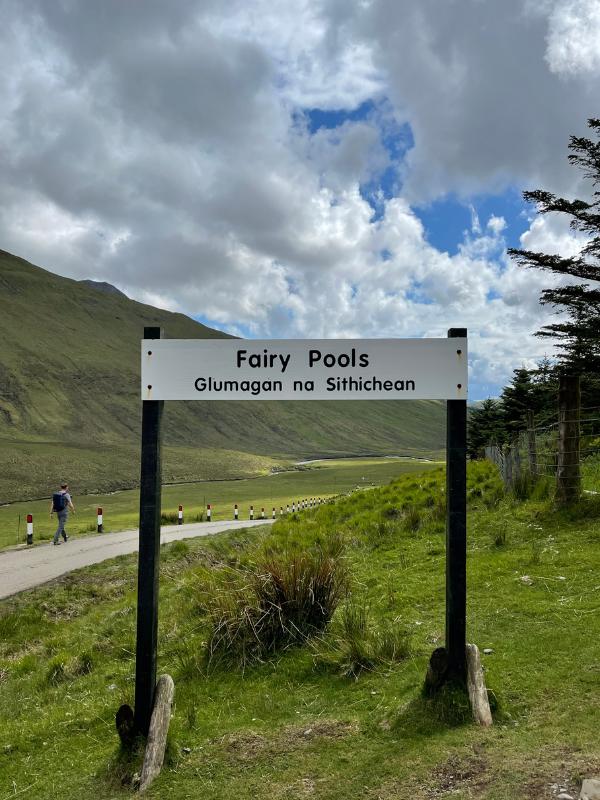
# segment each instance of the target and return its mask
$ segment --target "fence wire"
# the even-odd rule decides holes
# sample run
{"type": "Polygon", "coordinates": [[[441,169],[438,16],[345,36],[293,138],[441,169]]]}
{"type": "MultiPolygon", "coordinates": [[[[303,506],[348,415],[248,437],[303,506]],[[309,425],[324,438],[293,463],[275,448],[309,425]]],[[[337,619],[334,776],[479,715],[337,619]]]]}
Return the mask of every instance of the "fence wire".
{"type": "Polygon", "coordinates": [[[485,448],[485,457],[497,464],[507,489],[514,489],[517,482],[528,475],[538,479],[560,479],[562,485],[571,488],[581,487],[584,492],[600,493],[600,407],[581,408],[581,416],[558,420],[556,415],[554,421],[549,422],[547,417],[533,427],[517,432],[509,444],[502,445],[492,444],[485,448]],[[579,422],[574,434],[565,430],[565,426],[579,422]]]}

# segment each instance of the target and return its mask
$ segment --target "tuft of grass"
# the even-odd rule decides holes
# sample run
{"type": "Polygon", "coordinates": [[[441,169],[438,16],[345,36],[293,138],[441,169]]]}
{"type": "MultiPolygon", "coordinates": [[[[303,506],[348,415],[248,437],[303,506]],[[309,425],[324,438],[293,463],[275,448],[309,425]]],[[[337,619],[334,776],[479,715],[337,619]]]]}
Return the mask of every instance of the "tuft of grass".
{"type": "Polygon", "coordinates": [[[356,679],[365,671],[371,671],[381,666],[399,662],[404,660],[411,654],[410,635],[401,625],[384,620],[377,626],[370,619],[369,609],[365,601],[349,598],[341,610],[335,628],[313,643],[313,650],[316,666],[333,668],[344,676],[356,679]]]}
{"type": "Polygon", "coordinates": [[[263,554],[256,564],[245,568],[223,570],[205,597],[205,605],[209,627],[207,654],[209,664],[232,663],[243,669],[251,663],[259,662],[285,648],[305,641],[325,628],[347,590],[348,576],[343,557],[343,546],[340,537],[334,537],[310,550],[277,554],[263,554]]]}
{"type": "Polygon", "coordinates": [[[416,533],[421,526],[422,518],[420,509],[415,505],[410,505],[406,511],[403,518],[403,525],[406,530],[412,533],[416,533]]]}

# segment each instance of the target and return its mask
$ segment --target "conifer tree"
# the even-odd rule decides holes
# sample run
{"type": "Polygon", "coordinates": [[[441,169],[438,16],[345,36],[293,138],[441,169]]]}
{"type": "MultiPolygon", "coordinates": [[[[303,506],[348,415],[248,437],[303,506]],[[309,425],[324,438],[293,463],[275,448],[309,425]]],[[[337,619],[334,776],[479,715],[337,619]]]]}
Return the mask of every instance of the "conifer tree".
{"type": "Polygon", "coordinates": [[[557,212],[570,218],[570,227],[588,237],[579,254],[571,258],[512,248],[507,252],[522,266],[541,269],[556,275],[570,276],[578,280],[576,284],[543,290],[540,298],[541,302],[569,312],[567,318],[543,327],[536,335],[557,338],[561,346],[559,360],[561,369],[579,374],[592,374],[600,368],[600,284],[600,235],[600,119],[589,119],[588,124],[595,138],[571,136],[569,147],[569,162],[583,171],[584,177],[590,180],[593,188],[592,201],[564,199],[544,190],[526,191],[523,195],[526,201],[536,203],[538,212],[542,214],[557,212]]]}
{"type": "Polygon", "coordinates": [[[527,422],[527,413],[530,411],[537,412],[537,401],[536,390],[530,372],[525,367],[514,369],[512,381],[503,390],[501,395],[503,424],[508,440],[513,435],[525,429],[527,422]]]}
{"type": "Polygon", "coordinates": [[[498,401],[491,399],[486,399],[479,405],[474,407],[470,410],[468,424],[468,457],[472,460],[483,457],[485,447],[492,443],[501,444],[505,438],[503,420],[501,407],[498,401]]]}

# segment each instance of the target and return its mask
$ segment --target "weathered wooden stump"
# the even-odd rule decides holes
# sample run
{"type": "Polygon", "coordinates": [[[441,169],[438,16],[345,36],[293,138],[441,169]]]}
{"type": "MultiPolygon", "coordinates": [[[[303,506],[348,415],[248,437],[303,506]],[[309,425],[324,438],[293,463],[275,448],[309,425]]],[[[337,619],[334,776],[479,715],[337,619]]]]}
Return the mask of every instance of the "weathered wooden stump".
{"type": "Polygon", "coordinates": [[[492,725],[492,716],[478,647],[473,644],[466,644],[467,666],[467,685],[474,721],[481,726],[488,727],[492,725]]]}
{"type": "MultiPolygon", "coordinates": [[[[479,650],[475,644],[466,644],[466,656],[467,674],[466,685],[474,721],[481,726],[488,727],[492,725],[492,716],[480,658],[479,650]]],[[[448,656],[445,647],[439,647],[432,653],[425,680],[425,692],[429,695],[433,695],[445,685],[457,677],[450,674],[448,667],[448,656]]]]}
{"type": "Polygon", "coordinates": [[[140,781],[140,792],[145,791],[159,774],[163,765],[174,694],[174,681],[169,675],[162,675],[156,685],[153,709],[151,718],[140,781]]]}

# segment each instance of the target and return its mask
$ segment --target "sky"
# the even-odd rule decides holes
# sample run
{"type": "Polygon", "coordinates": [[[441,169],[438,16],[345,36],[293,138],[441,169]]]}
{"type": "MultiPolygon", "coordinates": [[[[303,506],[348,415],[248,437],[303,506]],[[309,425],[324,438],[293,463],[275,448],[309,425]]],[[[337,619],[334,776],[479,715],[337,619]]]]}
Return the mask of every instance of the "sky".
{"type": "Polygon", "coordinates": [[[552,344],[532,336],[554,313],[537,302],[550,277],[514,264],[505,255],[508,246],[575,255],[582,244],[561,218],[539,217],[522,200],[523,189],[543,188],[568,197],[587,197],[590,189],[567,160],[569,135],[587,135],[587,118],[600,116],[600,0],[228,0],[27,0],[0,1],[0,247],[62,276],[109,281],[134,299],[184,313],[221,330],[250,338],[443,337],[450,326],[469,328],[471,400],[496,396],[516,368],[552,354],[552,344]]]}

